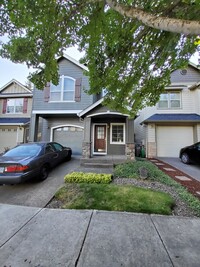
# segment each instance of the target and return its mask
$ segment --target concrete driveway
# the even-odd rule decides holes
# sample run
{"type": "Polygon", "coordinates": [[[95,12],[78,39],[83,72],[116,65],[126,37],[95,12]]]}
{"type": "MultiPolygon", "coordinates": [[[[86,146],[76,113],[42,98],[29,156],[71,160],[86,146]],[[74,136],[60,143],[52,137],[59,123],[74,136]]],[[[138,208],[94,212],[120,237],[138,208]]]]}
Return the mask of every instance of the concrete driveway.
{"type": "Polygon", "coordinates": [[[64,175],[78,168],[80,164],[80,157],[72,157],[71,161],[66,162],[60,165],[54,169],[49,173],[49,177],[43,182],[27,182],[22,184],[14,185],[8,185],[0,186],[0,203],[16,205],[30,206],[35,207],[45,207],[47,203],[51,200],[57,190],[64,182],[64,175]]]}
{"type": "Polygon", "coordinates": [[[187,174],[193,178],[199,181],[200,181],[200,165],[194,164],[186,164],[182,163],[180,159],[178,158],[173,158],[159,157],[158,159],[169,164],[174,167],[178,169],[187,174]]]}

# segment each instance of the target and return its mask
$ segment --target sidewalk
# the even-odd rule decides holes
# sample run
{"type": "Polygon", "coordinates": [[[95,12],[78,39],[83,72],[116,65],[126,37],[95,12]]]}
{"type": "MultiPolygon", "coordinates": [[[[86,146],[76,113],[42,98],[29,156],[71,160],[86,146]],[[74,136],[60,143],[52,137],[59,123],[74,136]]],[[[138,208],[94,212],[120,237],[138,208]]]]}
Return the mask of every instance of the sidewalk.
{"type": "Polygon", "coordinates": [[[170,266],[191,267],[195,267],[199,266],[200,258],[200,240],[199,235],[200,223],[200,219],[192,218],[141,214],[120,212],[65,210],[57,210],[7,205],[0,204],[0,267],[24,267],[28,266],[35,267],[64,267],[68,266],[89,267],[147,267],[166,267],[170,266]]]}

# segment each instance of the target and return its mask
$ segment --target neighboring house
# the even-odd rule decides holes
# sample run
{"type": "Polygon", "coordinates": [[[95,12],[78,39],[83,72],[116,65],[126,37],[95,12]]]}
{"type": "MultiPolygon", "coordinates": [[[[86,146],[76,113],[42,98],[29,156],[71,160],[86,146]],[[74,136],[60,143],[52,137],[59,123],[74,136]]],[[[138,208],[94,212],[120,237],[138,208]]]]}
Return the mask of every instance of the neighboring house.
{"type": "Polygon", "coordinates": [[[15,146],[20,143],[27,142],[29,138],[29,128],[32,106],[32,91],[23,85],[19,82],[14,79],[8,83],[1,88],[0,89],[0,153],[4,152],[6,149],[11,148],[15,146]]]}
{"type": "Polygon", "coordinates": [[[87,74],[87,67],[70,57],[66,55],[58,59],[60,80],[58,86],[49,83],[43,90],[34,89],[33,106],[31,125],[31,141],[42,140],[48,140],[58,142],[65,146],[70,146],[74,154],[82,154],[83,158],[89,158],[95,155],[124,155],[130,159],[134,159],[134,121],[126,115],[112,110],[102,105],[102,94],[89,95],[87,92],[89,89],[89,83],[87,74]]]}
{"type": "Polygon", "coordinates": [[[135,119],[135,143],[144,145],[146,152],[146,156],[150,158],[155,157],[178,157],[180,148],[191,144],[200,140],[200,71],[195,64],[190,63],[187,69],[181,70],[176,70],[171,73],[171,84],[166,88],[165,92],[161,94],[159,102],[154,106],[145,108],[139,112],[139,116],[135,119]]]}

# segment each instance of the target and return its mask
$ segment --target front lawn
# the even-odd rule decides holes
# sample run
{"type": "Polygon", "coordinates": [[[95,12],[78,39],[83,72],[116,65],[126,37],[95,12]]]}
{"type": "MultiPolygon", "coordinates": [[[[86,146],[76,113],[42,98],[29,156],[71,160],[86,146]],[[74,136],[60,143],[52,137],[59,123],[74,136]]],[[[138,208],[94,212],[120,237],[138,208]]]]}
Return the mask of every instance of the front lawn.
{"type": "Polygon", "coordinates": [[[55,196],[56,199],[62,202],[63,205],[62,208],[71,209],[94,209],[98,210],[121,211],[134,212],[154,214],[161,214],[168,215],[170,214],[174,204],[174,200],[168,194],[147,189],[139,188],[132,186],[120,186],[112,184],[84,184],[86,183],[76,184],[73,183],[71,184],[68,183],[58,191],[55,196]]]}

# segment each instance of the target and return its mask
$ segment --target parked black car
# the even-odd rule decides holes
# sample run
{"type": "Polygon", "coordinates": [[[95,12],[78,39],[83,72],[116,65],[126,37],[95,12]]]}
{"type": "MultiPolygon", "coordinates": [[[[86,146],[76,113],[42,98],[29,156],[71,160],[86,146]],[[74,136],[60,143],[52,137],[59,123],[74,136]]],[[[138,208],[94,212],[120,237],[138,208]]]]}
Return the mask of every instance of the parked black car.
{"type": "Polygon", "coordinates": [[[188,164],[193,162],[196,163],[200,163],[200,142],[194,144],[193,145],[187,146],[181,149],[180,152],[179,157],[183,163],[188,164]]]}
{"type": "Polygon", "coordinates": [[[50,169],[56,166],[63,161],[71,159],[72,151],[70,147],[64,147],[60,144],[55,142],[35,142],[31,143],[21,144],[11,149],[7,152],[0,156],[0,184],[15,184],[23,182],[27,180],[32,179],[41,181],[45,180],[48,176],[50,169]]]}

